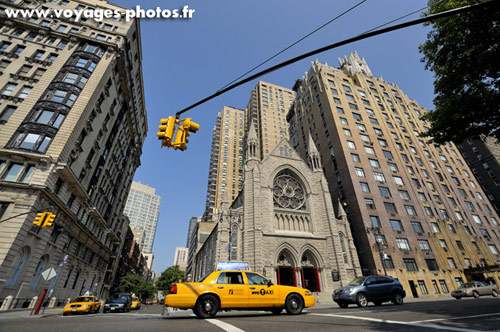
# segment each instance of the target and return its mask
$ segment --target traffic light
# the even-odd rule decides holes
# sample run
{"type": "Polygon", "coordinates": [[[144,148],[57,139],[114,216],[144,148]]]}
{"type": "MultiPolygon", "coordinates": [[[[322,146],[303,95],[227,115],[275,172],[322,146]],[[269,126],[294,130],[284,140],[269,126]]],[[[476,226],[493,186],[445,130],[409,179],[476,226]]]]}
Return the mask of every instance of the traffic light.
{"type": "Polygon", "coordinates": [[[38,226],[42,226],[42,224],[43,224],[47,214],[49,214],[46,212],[40,212],[42,213],[37,213],[37,214],[33,222],[33,225],[38,226]]]}
{"type": "Polygon", "coordinates": [[[159,131],[157,134],[158,139],[163,141],[162,142],[162,147],[164,146],[169,147],[173,147],[173,136],[175,129],[176,120],[175,117],[171,116],[170,117],[161,119],[160,121],[161,125],[159,125],[159,131]]]}
{"type": "Polygon", "coordinates": [[[48,212],[45,214],[47,215],[45,220],[42,226],[43,228],[47,228],[51,226],[52,226],[53,223],[56,216],[55,214],[48,212]]]}
{"type": "Polygon", "coordinates": [[[189,142],[188,137],[190,136],[190,132],[194,133],[199,130],[200,125],[192,121],[191,118],[185,118],[187,119],[179,120],[180,124],[177,132],[173,146],[175,150],[179,149],[183,151],[187,149],[187,143],[189,142]]]}

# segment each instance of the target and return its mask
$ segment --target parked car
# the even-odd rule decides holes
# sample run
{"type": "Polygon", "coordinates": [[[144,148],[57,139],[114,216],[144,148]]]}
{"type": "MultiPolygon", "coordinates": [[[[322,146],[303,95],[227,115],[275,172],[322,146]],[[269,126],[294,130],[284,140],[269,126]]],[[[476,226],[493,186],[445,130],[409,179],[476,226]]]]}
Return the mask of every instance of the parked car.
{"type": "Polygon", "coordinates": [[[198,318],[207,318],[214,317],[219,310],[265,310],[270,311],[274,314],[279,314],[285,309],[288,314],[296,315],[301,313],[303,308],[312,307],[315,303],[315,298],[308,289],[281,285],[275,285],[268,279],[255,272],[233,270],[231,271],[214,271],[197,282],[193,282],[173,284],[168,295],[164,299],[165,306],[183,309],[192,309],[198,318]]]}
{"type": "Polygon", "coordinates": [[[153,300],[151,298],[147,298],[144,303],[146,305],[151,305],[153,304],[153,300]]]}
{"type": "Polygon", "coordinates": [[[451,296],[457,299],[461,299],[463,297],[473,297],[478,298],[483,295],[492,295],[493,297],[497,297],[499,293],[499,288],[495,285],[487,285],[480,281],[475,281],[471,282],[464,283],[461,287],[451,292],[451,296]]]}
{"type": "Polygon", "coordinates": [[[364,276],[356,278],[346,286],[342,288],[334,290],[333,299],[341,308],[347,308],[349,304],[356,304],[360,307],[366,307],[370,301],[371,302],[378,306],[385,302],[391,301],[397,305],[403,304],[403,298],[407,295],[400,282],[388,276],[370,275],[372,276],[364,276]]]}
{"type": "Polygon", "coordinates": [[[99,312],[101,304],[98,299],[94,296],[79,296],[66,305],[63,310],[63,315],[65,316],[69,314],[73,314],[78,313],[78,314],[87,313],[92,313],[99,312]]]}
{"type": "Polygon", "coordinates": [[[110,298],[106,301],[104,306],[103,309],[103,313],[112,312],[117,311],[126,312],[130,311],[132,302],[132,298],[130,294],[128,293],[114,293],[116,294],[112,294],[110,298]]]}

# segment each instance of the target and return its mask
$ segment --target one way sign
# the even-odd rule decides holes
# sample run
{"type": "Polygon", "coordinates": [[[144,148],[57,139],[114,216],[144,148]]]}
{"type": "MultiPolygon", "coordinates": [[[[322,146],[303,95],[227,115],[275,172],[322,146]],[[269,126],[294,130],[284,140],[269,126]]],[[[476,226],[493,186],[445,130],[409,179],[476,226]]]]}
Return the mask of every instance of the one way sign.
{"type": "Polygon", "coordinates": [[[46,281],[51,279],[57,275],[56,271],[52,267],[46,270],[42,273],[42,276],[46,281]]]}

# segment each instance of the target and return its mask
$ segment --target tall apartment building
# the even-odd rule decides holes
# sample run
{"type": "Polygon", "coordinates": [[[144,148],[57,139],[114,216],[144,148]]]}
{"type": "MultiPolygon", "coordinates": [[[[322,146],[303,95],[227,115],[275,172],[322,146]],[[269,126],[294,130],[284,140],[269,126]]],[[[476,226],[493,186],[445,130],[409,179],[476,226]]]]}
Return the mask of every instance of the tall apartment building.
{"type": "Polygon", "coordinates": [[[286,115],[290,108],[294,100],[295,95],[294,91],[280,86],[265,82],[260,81],[251,92],[251,96],[246,109],[246,128],[245,133],[247,133],[252,121],[256,129],[259,141],[260,153],[260,159],[263,160],[278,144],[282,138],[288,139],[288,124],[286,121],[286,115]]]}
{"type": "Polygon", "coordinates": [[[0,300],[16,298],[29,299],[39,295],[41,288],[48,286],[42,281],[41,273],[49,267],[57,268],[58,274],[49,285],[58,304],[63,300],[76,297],[87,289],[105,298],[112,281],[128,220],[122,214],[136,168],[140,165],[141,150],[147,131],[147,122],[142,80],[140,27],[138,20],[104,19],[101,23],[90,19],[77,22],[72,18],[6,18],[5,9],[27,8],[76,9],[95,8],[117,10],[123,9],[106,1],[91,0],[71,1],[67,0],[42,2],[15,0],[0,2],[0,221],[0,300]],[[53,226],[45,229],[31,225],[38,211],[51,211],[57,215],[53,226]],[[66,264],[58,267],[65,256],[66,264]]]}
{"type": "Polygon", "coordinates": [[[141,250],[145,253],[152,253],[152,250],[159,216],[161,201],[161,197],[155,194],[156,190],[152,187],[135,181],[132,184],[125,208],[124,214],[128,216],[130,220],[130,227],[132,228],[144,230],[143,238],[141,242],[142,245],[141,250]]]}
{"type": "Polygon", "coordinates": [[[308,154],[308,136],[310,132],[320,154],[324,171],[334,203],[339,198],[347,210],[363,273],[386,273],[400,280],[410,296],[426,296],[447,293],[466,280],[485,280],[499,284],[500,244],[499,218],[454,143],[436,147],[418,134],[426,130],[427,124],[419,118],[427,111],[410,98],[397,86],[373,75],[365,61],[355,53],[340,60],[340,69],[315,61],[307,74],[295,84],[297,99],[287,116],[290,126],[290,142],[304,159],[308,154]]]}
{"type": "Polygon", "coordinates": [[[188,255],[186,269],[186,276],[190,278],[194,277],[194,272],[196,264],[196,255],[200,247],[202,246],[217,223],[213,222],[204,222],[202,217],[193,217],[190,221],[187,241],[188,255]]]}
{"type": "Polygon", "coordinates": [[[498,214],[500,213],[500,144],[496,143],[494,138],[488,136],[484,141],[476,140],[467,140],[457,145],[463,157],[471,169],[488,198],[498,214]]]}
{"type": "Polygon", "coordinates": [[[216,213],[216,209],[219,209],[224,197],[230,201],[234,200],[238,194],[243,180],[243,165],[244,155],[243,151],[244,141],[245,119],[245,111],[233,107],[225,106],[222,111],[218,113],[216,124],[213,130],[208,182],[206,205],[205,212],[203,217],[205,221],[212,221],[216,213]]]}

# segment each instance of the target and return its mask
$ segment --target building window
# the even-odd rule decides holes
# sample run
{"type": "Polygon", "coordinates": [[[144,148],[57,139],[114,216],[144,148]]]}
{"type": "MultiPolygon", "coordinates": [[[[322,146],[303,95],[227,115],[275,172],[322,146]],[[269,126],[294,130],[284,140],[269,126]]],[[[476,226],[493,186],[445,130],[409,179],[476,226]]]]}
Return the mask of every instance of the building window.
{"type": "Polygon", "coordinates": [[[447,246],[446,241],[442,239],[440,239],[439,242],[441,246],[444,251],[448,251],[450,249],[447,246]]]}
{"type": "Polygon", "coordinates": [[[357,176],[361,177],[365,177],[365,174],[363,169],[358,167],[355,167],[355,172],[357,176]]]}
{"type": "Polygon", "coordinates": [[[372,228],[376,229],[380,228],[380,221],[378,216],[370,216],[371,224],[372,228]]]}
{"type": "Polygon", "coordinates": [[[3,123],[7,122],[12,114],[16,111],[17,107],[9,105],[7,105],[2,112],[1,114],[0,112],[0,124],[3,123]]]}
{"type": "Polygon", "coordinates": [[[15,286],[17,280],[30,254],[29,249],[28,247],[23,247],[21,251],[17,254],[14,260],[12,265],[12,269],[8,278],[4,286],[7,287],[11,287],[15,286]]]}
{"type": "Polygon", "coordinates": [[[375,172],[373,172],[374,178],[377,181],[381,183],[385,183],[386,181],[384,176],[383,173],[375,172]]]}
{"type": "Polygon", "coordinates": [[[47,149],[52,139],[51,137],[35,133],[20,133],[16,139],[14,145],[15,147],[44,153],[47,149]]]}
{"type": "Polygon", "coordinates": [[[10,96],[13,92],[17,86],[17,84],[15,83],[7,83],[1,91],[0,93],[3,95],[8,96],[10,96]]]}
{"type": "Polygon", "coordinates": [[[418,271],[418,268],[415,259],[411,258],[404,258],[403,260],[405,267],[408,270],[406,271],[413,272],[418,271]]]}
{"type": "Polygon", "coordinates": [[[391,256],[387,255],[383,257],[383,265],[385,269],[394,269],[394,266],[393,261],[391,256]]]}
{"type": "Polygon", "coordinates": [[[443,293],[449,293],[449,291],[445,280],[439,280],[440,285],[442,290],[443,290],[443,293]]]}
{"type": "Polygon", "coordinates": [[[398,231],[400,232],[404,231],[402,224],[400,220],[396,220],[392,219],[390,220],[392,228],[394,231],[398,231]]]}
{"type": "Polygon", "coordinates": [[[395,203],[385,202],[384,201],[384,206],[386,210],[387,213],[392,214],[397,214],[397,210],[394,204],[395,203]]]}
{"type": "Polygon", "coordinates": [[[435,294],[440,294],[440,291],[437,283],[436,280],[432,280],[433,287],[435,292],[435,294]]]}
{"type": "Polygon", "coordinates": [[[418,280],[418,283],[422,294],[428,294],[428,293],[424,280],[418,280]]]}
{"type": "Polygon", "coordinates": [[[382,196],[386,198],[390,198],[391,196],[391,195],[390,191],[388,187],[379,186],[379,191],[381,195],[382,196]]]}
{"type": "Polygon", "coordinates": [[[368,183],[364,182],[360,182],[360,186],[363,193],[364,192],[369,193],[370,191],[370,189],[368,183]]]}
{"type": "Polygon", "coordinates": [[[418,241],[420,249],[423,251],[431,251],[431,248],[429,244],[428,240],[419,239],[418,241]]]}
{"type": "Polygon", "coordinates": [[[422,226],[420,222],[411,222],[413,228],[416,233],[424,233],[422,226]]]}
{"type": "Polygon", "coordinates": [[[373,199],[367,198],[365,198],[365,204],[368,210],[369,209],[375,209],[375,205],[373,199]]]}
{"type": "Polygon", "coordinates": [[[398,244],[398,248],[402,250],[411,250],[408,240],[409,239],[403,238],[396,238],[397,244],[398,244]]]}

